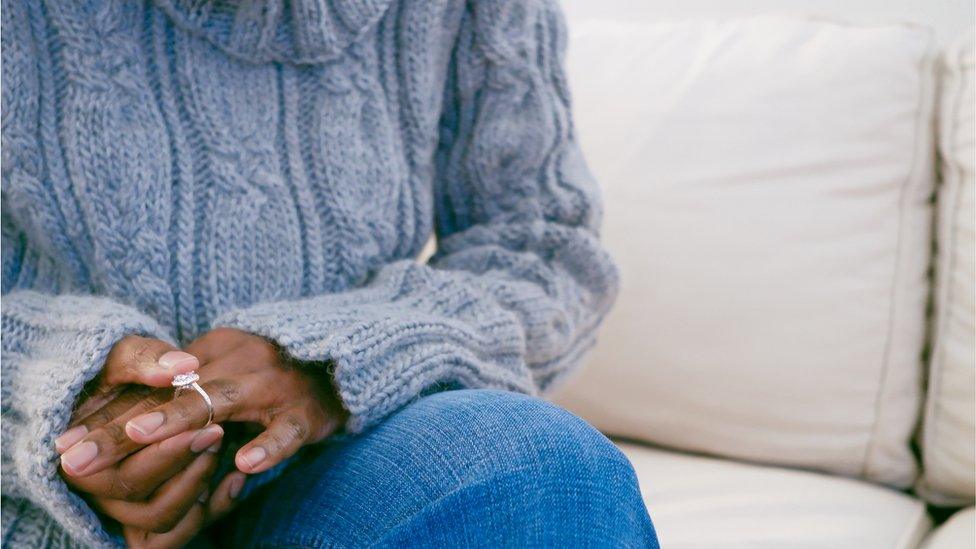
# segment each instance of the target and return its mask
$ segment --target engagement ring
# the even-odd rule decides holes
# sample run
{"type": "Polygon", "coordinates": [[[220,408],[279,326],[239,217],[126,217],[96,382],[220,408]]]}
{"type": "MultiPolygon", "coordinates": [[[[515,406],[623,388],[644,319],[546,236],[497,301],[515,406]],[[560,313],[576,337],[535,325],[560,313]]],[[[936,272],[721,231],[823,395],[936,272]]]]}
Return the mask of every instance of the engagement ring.
{"type": "Polygon", "coordinates": [[[192,390],[199,394],[203,398],[208,410],[208,418],[206,423],[203,427],[209,426],[213,421],[214,413],[214,409],[211,398],[201,386],[197,383],[201,377],[195,372],[175,375],[171,383],[174,388],[174,400],[183,394],[184,392],[192,390]]]}

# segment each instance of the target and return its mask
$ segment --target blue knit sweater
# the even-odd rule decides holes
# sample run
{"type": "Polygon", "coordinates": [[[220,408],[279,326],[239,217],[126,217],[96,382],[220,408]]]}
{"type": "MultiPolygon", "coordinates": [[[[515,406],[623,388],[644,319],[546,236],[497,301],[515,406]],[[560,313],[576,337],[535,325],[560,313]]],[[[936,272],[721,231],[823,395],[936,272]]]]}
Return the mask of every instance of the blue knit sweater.
{"type": "Polygon", "coordinates": [[[353,432],[366,428],[422,393],[442,387],[493,387],[534,394],[573,367],[593,341],[595,329],[615,296],[616,271],[596,238],[600,212],[597,192],[575,142],[562,60],[567,38],[559,11],[547,0],[144,0],[4,0],[2,8],[2,408],[3,546],[112,545],[113,541],[92,511],[59,479],[52,439],[64,429],[83,385],[98,373],[111,346],[125,334],[144,334],[182,345],[215,326],[231,326],[271,338],[298,360],[330,365],[353,432]],[[438,253],[425,265],[415,259],[432,233],[438,238],[438,253]]]}

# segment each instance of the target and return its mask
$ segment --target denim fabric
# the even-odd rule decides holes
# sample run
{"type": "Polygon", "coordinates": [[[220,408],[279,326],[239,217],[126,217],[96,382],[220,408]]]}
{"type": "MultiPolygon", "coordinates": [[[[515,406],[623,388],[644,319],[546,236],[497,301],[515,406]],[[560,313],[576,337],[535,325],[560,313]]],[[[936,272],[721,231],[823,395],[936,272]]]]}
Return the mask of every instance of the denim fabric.
{"type": "Polygon", "coordinates": [[[363,434],[339,436],[302,456],[276,480],[255,492],[226,524],[218,525],[228,546],[241,547],[658,547],[655,531],[643,503],[631,464],[609,440],[577,417],[542,400],[513,393],[484,390],[458,390],[422,397],[363,434]]]}

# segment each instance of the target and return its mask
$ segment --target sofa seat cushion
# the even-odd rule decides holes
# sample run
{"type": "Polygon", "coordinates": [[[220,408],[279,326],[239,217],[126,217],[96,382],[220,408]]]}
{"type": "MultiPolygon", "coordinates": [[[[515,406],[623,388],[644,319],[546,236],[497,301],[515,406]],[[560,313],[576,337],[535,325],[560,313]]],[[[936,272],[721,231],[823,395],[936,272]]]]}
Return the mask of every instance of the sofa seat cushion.
{"type": "Polygon", "coordinates": [[[930,528],[930,522],[923,503],[902,493],[861,481],[804,471],[758,465],[667,451],[637,444],[620,442],[619,446],[634,465],[645,501],[663,547],[674,548],[824,548],[891,549],[916,547],[930,528]]]}
{"type": "Polygon", "coordinates": [[[927,538],[922,546],[925,549],[959,549],[973,547],[976,536],[976,508],[970,507],[957,512],[944,523],[934,530],[927,538]]]}

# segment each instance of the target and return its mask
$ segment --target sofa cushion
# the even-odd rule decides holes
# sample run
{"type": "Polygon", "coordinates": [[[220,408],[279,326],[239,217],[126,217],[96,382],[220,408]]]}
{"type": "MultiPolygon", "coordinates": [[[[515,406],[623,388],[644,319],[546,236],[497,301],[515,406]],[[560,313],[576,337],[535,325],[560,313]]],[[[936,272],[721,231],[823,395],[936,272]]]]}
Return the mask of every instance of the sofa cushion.
{"type": "Polygon", "coordinates": [[[921,364],[930,241],[932,179],[932,38],[928,30],[907,26],[857,26],[817,20],[759,18],[738,20],[642,23],[572,20],[568,62],[579,136],[605,196],[604,240],[622,268],[622,291],[586,369],[556,399],[608,433],[676,448],[771,463],[816,468],[905,487],[913,483],[917,469],[908,445],[921,405],[921,364]]]}
{"type": "Polygon", "coordinates": [[[976,370],[976,295],[974,291],[976,244],[973,221],[976,216],[976,175],[974,171],[974,153],[976,130],[973,35],[969,35],[947,51],[944,57],[940,107],[937,121],[942,180],[938,195],[934,344],[931,355],[928,392],[921,441],[924,471],[917,490],[931,501],[941,505],[972,504],[976,495],[976,370]]]}
{"type": "Polygon", "coordinates": [[[622,442],[620,447],[634,465],[645,501],[663,547],[673,548],[752,549],[808,548],[857,549],[903,549],[915,548],[931,525],[922,502],[898,492],[861,481],[813,473],[682,454],[622,442]]]}
{"type": "Polygon", "coordinates": [[[964,549],[973,547],[976,536],[976,509],[970,507],[954,513],[948,520],[933,531],[925,540],[921,547],[925,549],[964,549]]]}

